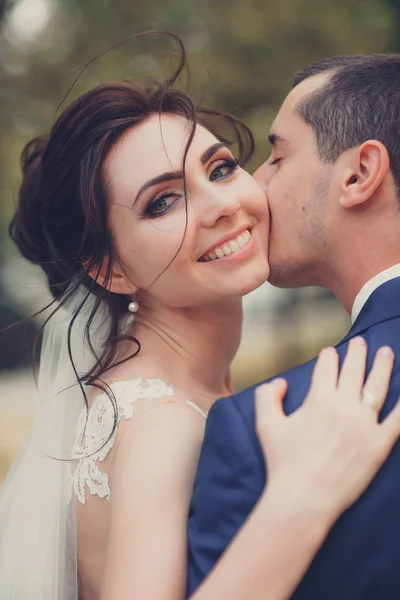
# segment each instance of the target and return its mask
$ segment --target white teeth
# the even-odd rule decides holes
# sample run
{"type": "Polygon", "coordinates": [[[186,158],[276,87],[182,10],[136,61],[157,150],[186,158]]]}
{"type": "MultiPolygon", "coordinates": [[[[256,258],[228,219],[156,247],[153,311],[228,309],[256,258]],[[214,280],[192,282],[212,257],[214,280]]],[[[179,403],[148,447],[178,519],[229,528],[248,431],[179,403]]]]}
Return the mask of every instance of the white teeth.
{"type": "Polygon", "coordinates": [[[200,260],[206,262],[222,258],[236,252],[242,248],[250,241],[251,237],[250,231],[246,230],[234,239],[226,243],[221,247],[215,249],[202,257],[200,260]]]}
{"type": "Polygon", "coordinates": [[[246,242],[245,238],[240,235],[239,235],[237,239],[237,241],[241,249],[246,243],[246,242]]]}

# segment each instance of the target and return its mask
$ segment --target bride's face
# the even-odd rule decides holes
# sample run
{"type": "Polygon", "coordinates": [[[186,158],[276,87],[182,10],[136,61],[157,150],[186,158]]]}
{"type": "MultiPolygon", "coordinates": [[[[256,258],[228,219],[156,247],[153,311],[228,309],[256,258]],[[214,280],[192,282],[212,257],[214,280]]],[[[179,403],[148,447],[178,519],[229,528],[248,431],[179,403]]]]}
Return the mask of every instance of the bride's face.
{"type": "Polygon", "coordinates": [[[139,291],[141,302],[160,302],[172,307],[188,307],[217,302],[225,299],[243,296],[256,288],[267,279],[269,272],[267,256],[269,224],[269,213],[264,192],[252,176],[238,166],[230,150],[205,128],[198,125],[189,150],[185,167],[187,190],[185,205],[182,159],[191,126],[180,116],[162,114],[161,118],[156,115],[128,131],[112,150],[105,163],[105,174],[111,202],[110,223],[115,247],[127,278],[124,293],[129,293],[129,281],[139,291]]]}

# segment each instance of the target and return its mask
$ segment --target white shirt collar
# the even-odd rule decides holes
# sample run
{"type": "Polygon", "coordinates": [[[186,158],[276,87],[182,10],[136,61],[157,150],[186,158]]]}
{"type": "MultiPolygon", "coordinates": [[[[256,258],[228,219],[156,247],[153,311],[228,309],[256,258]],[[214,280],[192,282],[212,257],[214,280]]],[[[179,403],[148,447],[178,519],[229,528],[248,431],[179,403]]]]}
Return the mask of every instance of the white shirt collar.
{"type": "Polygon", "coordinates": [[[400,276],[400,263],[398,263],[377,274],[367,282],[366,282],[357,295],[352,306],[351,319],[353,325],[365,304],[374,291],[384,283],[390,280],[400,276]]]}

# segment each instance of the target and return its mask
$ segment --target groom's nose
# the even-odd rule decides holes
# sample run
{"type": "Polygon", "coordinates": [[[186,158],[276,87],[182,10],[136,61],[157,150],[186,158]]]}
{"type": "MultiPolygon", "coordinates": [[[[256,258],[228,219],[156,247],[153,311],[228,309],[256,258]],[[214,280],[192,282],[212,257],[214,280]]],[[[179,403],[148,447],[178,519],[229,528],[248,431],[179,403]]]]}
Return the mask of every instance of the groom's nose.
{"type": "Polygon", "coordinates": [[[261,186],[263,188],[264,192],[267,192],[268,185],[270,177],[269,168],[268,170],[269,165],[267,160],[265,163],[264,163],[259,167],[257,169],[253,174],[253,176],[256,180],[261,186]]]}

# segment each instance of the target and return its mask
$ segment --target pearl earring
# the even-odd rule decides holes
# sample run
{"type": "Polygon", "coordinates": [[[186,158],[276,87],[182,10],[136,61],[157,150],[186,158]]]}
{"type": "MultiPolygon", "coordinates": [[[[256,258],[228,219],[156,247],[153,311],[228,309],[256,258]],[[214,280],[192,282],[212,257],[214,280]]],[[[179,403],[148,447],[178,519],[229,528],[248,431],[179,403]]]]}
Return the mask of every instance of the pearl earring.
{"type": "Polygon", "coordinates": [[[129,312],[133,314],[133,315],[138,311],[139,307],[139,306],[133,295],[133,290],[131,289],[130,291],[132,298],[131,302],[128,304],[128,308],[129,312]]]}
{"type": "Polygon", "coordinates": [[[128,305],[128,308],[129,312],[133,313],[133,314],[137,312],[139,308],[139,306],[136,300],[132,300],[128,305]]]}

